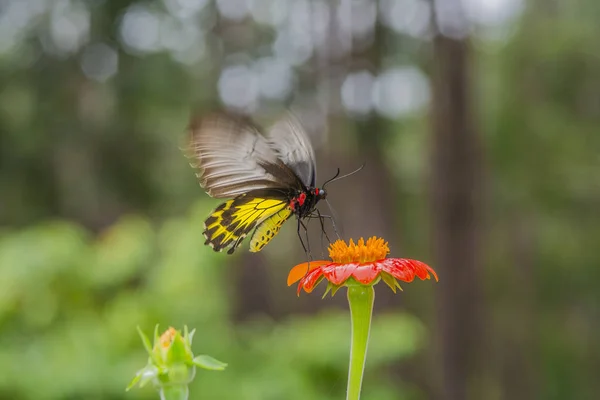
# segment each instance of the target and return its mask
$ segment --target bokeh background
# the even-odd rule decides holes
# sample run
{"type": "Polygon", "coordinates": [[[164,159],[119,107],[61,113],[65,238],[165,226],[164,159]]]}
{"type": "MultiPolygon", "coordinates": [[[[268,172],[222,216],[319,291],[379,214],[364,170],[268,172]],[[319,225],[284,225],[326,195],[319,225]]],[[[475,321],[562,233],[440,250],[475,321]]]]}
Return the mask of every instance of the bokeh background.
{"type": "MultiPolygon", "coordinates": [[[[426,399],[597,399],[600,393],[600,250],[600,3],[596,0],[55,0],[0,0],[0,399],[154,399],[158,395],[150,388],[124,393],[125,386],[147,360],[135,326],[150,333],[155,325],[198,328],[193,350],[230,363],[226,372],[200,371],[191,389],[193,398],[249,400],[340,399],[344,397],[349,340],[349,321],[344,294],[321,301],[319,293],[299,296],[285,284],[289,268],[305,259],[292,222],[259,254],[249,254],[247,244],[233,256],[214,253],[203,244],[202,221],[219,202],[205,195],[181,152],[191,111],[227,107],[246,113],[268,126],[288,107],[302,117],[318,154],[318,182],[366,163],[364,171],[328,187],[345,238],[376,235],[387,238],[393,255],[421,259],[437,269],[441,281],[407,283],[399,296],[380,285],[363,392],[365,400],[426,399]]],[[[313,224],[313,254],[322,253],[317,225],[313,224]]]]}

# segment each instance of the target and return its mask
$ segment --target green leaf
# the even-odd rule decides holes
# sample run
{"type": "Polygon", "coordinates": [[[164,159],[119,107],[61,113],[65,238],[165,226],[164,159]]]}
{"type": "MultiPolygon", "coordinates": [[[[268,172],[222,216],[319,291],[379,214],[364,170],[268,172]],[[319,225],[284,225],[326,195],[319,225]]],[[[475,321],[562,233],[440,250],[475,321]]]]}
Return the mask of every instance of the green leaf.
{"type": "Polygon", "coordinates": [[[331,290],[331,297],[333,297],[336,293],[343,285],[339,285],[341,286],[333,286],[331,290]]]}
{"type": "Polygon", "coordinates": [[[191,358],[191,350],[188,349],[184,340],[179,331],[176,331],[175,337],[174,337],[169,349],[168,350],[168,357],[169,363],[177,363],[175,362],[187,363],[191,358]]]}
{"type": "Polygon", "coordinates": [[[144,370],[141,370],[137,372],[137,373],[130,383],[129,384],[126,389],[126,391],[128,391],[139,382],[142,376],[142,371],[144,370]]]}
{"type": "Polygon", "coordinates": [[[155,325],[154,334],[154,340],[153,338],[155,345],[157,342],[158,344],[160,340],[159,329],[159,324],[157,324],[155,325]]]}
{"type": "Polygon", "coordinates": [[[390,275],[386,273],[385,273],[380,274],[380,275],[385,284],[395,293],[396,293],[396,288],[397,282],[395,278],[390,275]]]}
{"type": "Polygon", "coordinates": [[[137,326],[137,330],[140,336],[144,346],[147,351],[152,358],[152,345],[149,339],[144,333],[139,326],[137,326]]]}
{"type": "Polygon", "coordinates": [[[148,366],[136,372],[136,375],[127,387],[125,391],[129,391],[132,388],[139,382],[139,388],[143,387],[150,381],[158,376],[159,371],[156,367],[152,366],[148,366]]]}
{"type": "Polygon", "coordinates": [[[194,335],[196,331],[196,329],[194,329],[190,332],[188,332],[188,329],[186,325],[185,327],[185,338],[186,336],[188,346],[191,348],[192,343],[194,335]]]}
{"type": "Polygon", "coordinates": [[[328,282],[326,290],[322,297],[323,300],[330,291],[331,293],[331,297],[333,297],[340,288],[344,286],[345,285],[335,285],[329,282],[328,282]]]}
{"type": "Polygon", "coordinates": [[[210,356],[206,355],[199,355],[193,359],[193,364],[197,366],[205,369],[214,370],[223,370],[226,368],[227,364],[220,361],[210,356]]]}
{"type": "Polygon", "coordinates": [[[402,291],[403,291],[403,290],[398,281],[396,281],[396,287],[402,291]]]}
{"type": "Polygon", "coordinates": [[[141,371],[141,375],[140,388],[144,387],[148,382],[156,378],[157,378],[160,373],[160,372],[157,367],[152,366],[148,366],[141,371]]]}
{"type": "Polygon", "coordinates": [[[322,298],[323,299],[324,299],[331,289],[332,288],[331,284],[328,284],[326,290],[323,295],[322,298]]]}

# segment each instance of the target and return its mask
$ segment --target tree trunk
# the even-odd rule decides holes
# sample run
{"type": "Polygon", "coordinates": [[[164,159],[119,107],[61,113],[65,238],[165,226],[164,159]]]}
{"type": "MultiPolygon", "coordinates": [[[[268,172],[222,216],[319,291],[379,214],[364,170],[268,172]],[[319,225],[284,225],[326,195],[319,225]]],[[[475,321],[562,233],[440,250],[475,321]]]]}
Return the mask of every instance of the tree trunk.
{"type": "Polygon", "coordinates": [[[475,129],[471,107],[471,92],[468,67],[469,47],[467,41],[448,38],[439,34],[434,38],[433,96],[432,112],[433,138],[431,145],[432,169],[431,187],[433,226],[434,265],[439,272],[440,282],[438,293],[438,320],[441,338],[442,398],[450,400],[465,399],[478,373],[476,355],[480,353],[482,320],[479,270],[481,266],[479,237],[481,225],[480,220],[482,197],[481,171],[482,165],[479,138],[475,129]]]}

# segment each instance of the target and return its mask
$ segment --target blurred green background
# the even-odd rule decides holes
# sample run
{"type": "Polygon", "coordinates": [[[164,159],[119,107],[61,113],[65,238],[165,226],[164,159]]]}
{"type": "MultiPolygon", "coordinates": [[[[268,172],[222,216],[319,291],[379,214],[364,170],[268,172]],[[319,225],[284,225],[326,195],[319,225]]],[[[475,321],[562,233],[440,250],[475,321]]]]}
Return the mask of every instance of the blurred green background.
{"type": "MultiPolygon", "coordinates": [[[[437,269],[441,282],[414,282],[397,296],[379,286],[363,391],[365,400],[419,399],[596,399],[600,394],[600,290],[600,178],[600,3],[595,0],[147,0],[0,0],[0,399],[155,399],[153,388],[124,392],[125,386],[147,359],[135,326],[151,333],[154,325],[197,328],[193,349],[229,363],[226,372],[200,371],[190,390],[194,399],[344,399],[349,343],[349,319],[343,294],[321,301],[319,291],[299,296],[285,284],[288,269],[305,259],[292,222],[260,254],[249,254],[246,243],[234,256],[214,253],[203,244],[202,221],[219,202],[205,195],[181,152],[191,111],[230,107],[268,124],[289,107],[303,118],[317,153],[319,184],[340,169],[347,172],[366,162],[365,170],[330,186],[329,193],[345,238],[376,235],[389,239],[392,255],[420,259],[437,269]]],[[[318,228],[314,225],[311,243],[320,257],[318,228]]]]}

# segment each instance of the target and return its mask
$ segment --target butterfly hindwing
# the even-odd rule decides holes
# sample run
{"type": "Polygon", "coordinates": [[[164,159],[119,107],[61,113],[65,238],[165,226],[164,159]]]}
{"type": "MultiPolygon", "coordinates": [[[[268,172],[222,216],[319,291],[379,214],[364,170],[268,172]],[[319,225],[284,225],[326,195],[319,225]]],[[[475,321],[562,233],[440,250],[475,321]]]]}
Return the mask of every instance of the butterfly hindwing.
{"type": "Polygon", "coordinates": [[[250,240],[250,252],[256,252],[261,251],[264,246],[269,243],[272,238],[277,234],[286,220],[294,213],[290,207],[286,207],[269,217],[256,228],[250,240]]]}
{"type": "Polygon", "coordinates": [[[288,202],[280,198],[256,197],[249,194],[245,194],[223,203],[217,207],[205,221],[204,234],[206,240],[206,244],[210,245],[215,251],[221,251],[228,248],[228,253],[232,254],[245,237],[255,228],[274,215],[289,207],[288,202]]]}

